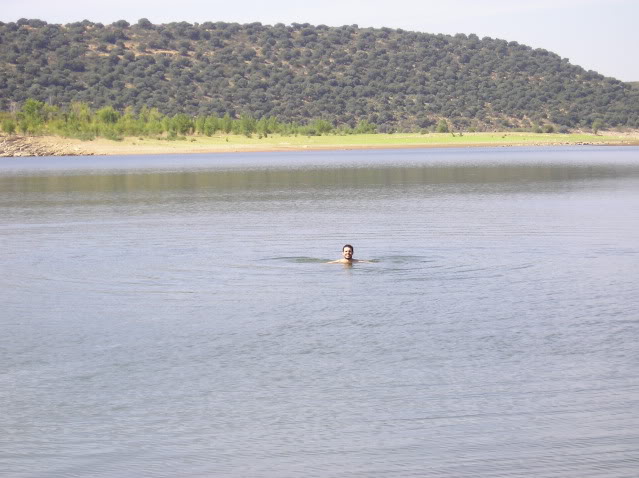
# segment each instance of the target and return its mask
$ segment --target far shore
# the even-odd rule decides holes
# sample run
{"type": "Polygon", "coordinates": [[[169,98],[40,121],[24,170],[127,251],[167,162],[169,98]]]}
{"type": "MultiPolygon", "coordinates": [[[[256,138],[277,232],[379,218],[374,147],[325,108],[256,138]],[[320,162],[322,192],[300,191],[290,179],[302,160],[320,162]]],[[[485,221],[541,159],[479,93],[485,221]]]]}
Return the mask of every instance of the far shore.
{"type": "Polygon", "coordinates": [[[221,134],[210,136],[189,136],[174,140],[145,137],[129,137],[116,141],[100,138],[89,141],[53,136],[0,136],[0,156],[8,157],[31,156],[108,155],[134,155],[257,152],[386,149],[417,148],[484,147],[586,145],[615,146],[639,146],[639,131],[623,132],[606,131],[598,134],[586,133],[557,134],[506,132],[478,133],[378,134],[310,136],[288,136],[270,135],[263,138],[221,134]]]}

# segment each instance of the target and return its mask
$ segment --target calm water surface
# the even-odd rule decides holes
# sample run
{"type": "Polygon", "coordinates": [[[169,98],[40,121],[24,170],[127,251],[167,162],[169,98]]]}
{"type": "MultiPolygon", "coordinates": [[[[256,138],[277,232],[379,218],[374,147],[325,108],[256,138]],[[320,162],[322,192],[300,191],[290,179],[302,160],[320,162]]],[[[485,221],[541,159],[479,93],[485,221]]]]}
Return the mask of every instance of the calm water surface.
{"type": "Polygon", "coordinates": [[[639,148],[569,148],[369,151],[140,157],[7,159],[0,161],[0,411],[0,475],[14,477],[533,477],[637,477],[639,469],[639,148]],[[376,261],[351,267],[324,263],[339,256],[342,244],[354,243],[356,257],[376,261]]]}

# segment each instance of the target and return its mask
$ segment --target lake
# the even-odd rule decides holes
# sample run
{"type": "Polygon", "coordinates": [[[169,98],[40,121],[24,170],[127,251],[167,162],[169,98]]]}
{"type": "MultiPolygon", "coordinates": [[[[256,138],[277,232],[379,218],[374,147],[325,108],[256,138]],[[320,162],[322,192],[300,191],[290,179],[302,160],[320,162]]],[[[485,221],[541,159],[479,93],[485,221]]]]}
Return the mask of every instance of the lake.
{"type": "Polygon", "coordinates": [[[635,477],[639,472],[639,147],[579,147],[547,148],[423,149],[321,152],[3,159],[0,163],[0,241],[2,306],[0,321],[0,474],[13,477],[487,477],[635,477]],[[354,244],[356,258],[373,260],[373,264],[333,265],[345,243],[354,244]]]}

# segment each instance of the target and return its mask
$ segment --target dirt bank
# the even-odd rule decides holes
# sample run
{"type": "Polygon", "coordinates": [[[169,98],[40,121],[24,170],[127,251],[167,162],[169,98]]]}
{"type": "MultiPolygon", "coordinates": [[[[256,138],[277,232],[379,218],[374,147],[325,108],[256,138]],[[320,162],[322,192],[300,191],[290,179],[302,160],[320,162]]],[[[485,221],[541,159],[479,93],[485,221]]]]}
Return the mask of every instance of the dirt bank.
{"type": "Polygon", "coordinates": [[[72,140],[63,140],[59,139],[53,140],[49,137],[32,137],[14,135],[10,136],[0,136],[0,157],[44,156],[65,156],[88,155],[93,155],[94,153],[82,147],[80,142],[72,140]]]}
{"type": "Polygon", "coordinates": [[[408,148],[442,148],[532,146],[578,146],[630,145],[639,146],[639,131],[630,133],[616,133],[598,136],[592,135],[537,135],[522,133],[470,133],[454,137],[442,134],[428,134],[363,135],[356,137],[325,136],[319,137],[291,137],[247,138],[243,136],[221,135],[210,137],[191,137],[178,141],[169,141],[159,138],[127,137],[120,141],[115,141],[99,138],[89,141],[53,136],[40,136],[0,135],[0,157],[41,156],[62,156],[183,154],[202,153],[263,152],[331,150],[397,149],[408,148]]]}

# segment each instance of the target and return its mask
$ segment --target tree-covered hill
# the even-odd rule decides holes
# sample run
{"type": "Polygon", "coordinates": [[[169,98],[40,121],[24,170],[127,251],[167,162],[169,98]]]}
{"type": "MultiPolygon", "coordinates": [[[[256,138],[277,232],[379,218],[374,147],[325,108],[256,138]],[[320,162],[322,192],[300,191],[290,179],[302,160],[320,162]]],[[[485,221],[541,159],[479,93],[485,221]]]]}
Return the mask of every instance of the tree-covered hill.
{"type": "Polygon", "coordinates": [[[596,120],[610,126],[639,127],[639,91],[630,85],[574,65],[550,52],[506,41],[469,35],[436,35],[383,28],[333,27],[300,24],[267,26],[257,23],[243,25],[223,22],[154,24],[143,18],[133,26],[123,20],[107,25],[86,21],[64,25],[22,19],[15,23],[0,23],[0,110],[16,110],[28,97],[65,107],[79,100],[96,109],[108,105],[120,109],[158,108],[163,114],[216,115],[247,113],[255,117],[276,116],[281,120],[306,122],[313,117],[353,126],[362,119],[378,125],[380,131],[430,128],[443,118],[459,129],[524,128],[551,123],[568,128],[590,126],[596,120]]]}

